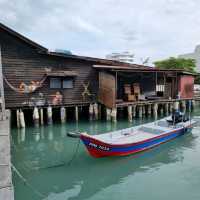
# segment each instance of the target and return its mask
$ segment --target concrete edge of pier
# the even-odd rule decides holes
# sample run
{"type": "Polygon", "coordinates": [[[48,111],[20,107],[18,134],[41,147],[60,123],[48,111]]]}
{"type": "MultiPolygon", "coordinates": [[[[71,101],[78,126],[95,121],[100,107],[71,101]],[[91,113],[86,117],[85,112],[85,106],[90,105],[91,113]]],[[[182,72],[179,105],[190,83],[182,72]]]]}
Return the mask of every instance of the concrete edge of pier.
{"type": "Polygon", "coordinates": [[[0,200],[14,200],[14,190],[12,182],[11,160],[11,153],[10,134],[10,119],[11,115],[9,110],[7,110],[6,113],[6,119],[1,121],[0,122],[0,200]]]}

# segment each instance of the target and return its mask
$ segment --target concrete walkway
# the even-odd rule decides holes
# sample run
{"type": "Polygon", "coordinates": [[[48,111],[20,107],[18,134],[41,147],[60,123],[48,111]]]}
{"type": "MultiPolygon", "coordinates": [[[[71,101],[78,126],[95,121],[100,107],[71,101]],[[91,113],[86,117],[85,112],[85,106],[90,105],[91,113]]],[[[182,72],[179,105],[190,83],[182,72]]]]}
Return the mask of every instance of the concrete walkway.
{"type": "Polygon", "coordinates": [[[11,163],[10,158],[11,160],[10,145],[10,114],[8,114],[8,119],[7,119],[4,121],[0,121],[0,200],[14,200],[14,192],[12,182],[11,163]]]}

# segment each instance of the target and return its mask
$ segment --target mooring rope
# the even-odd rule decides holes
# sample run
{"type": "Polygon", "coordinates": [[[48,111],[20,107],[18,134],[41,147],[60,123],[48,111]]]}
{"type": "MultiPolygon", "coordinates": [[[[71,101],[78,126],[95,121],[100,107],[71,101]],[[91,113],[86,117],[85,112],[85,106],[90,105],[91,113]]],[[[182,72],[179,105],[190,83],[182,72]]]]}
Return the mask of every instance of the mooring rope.
{"type": "Polygon", "coordinates": [[[76,157],[79,149],[80,143],[80,138],[79,138],[77,143],[76,148],[72,157],[66,164],[66,166],[70,166],[76,157]]]}
{"type": "Polygon", "coordinates": [[[44,198],[47,196],[43,194],[30,184],[23,176],[16,168],[11,162],[11,166],[14,172],[16,172],[16,173],[21,180],[22,180],[24,184],[28,186],[37,196],[44,198]]]}

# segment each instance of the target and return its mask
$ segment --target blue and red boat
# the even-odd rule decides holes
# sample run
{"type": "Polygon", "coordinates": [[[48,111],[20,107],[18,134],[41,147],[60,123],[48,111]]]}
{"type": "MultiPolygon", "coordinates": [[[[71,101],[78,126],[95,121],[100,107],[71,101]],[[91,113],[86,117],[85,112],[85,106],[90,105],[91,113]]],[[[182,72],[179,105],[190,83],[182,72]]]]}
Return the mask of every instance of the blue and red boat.
{"type": "Polygon", "coordinates": [[[136,153],[147,150],[154,147],[171,140],[186,133],[191,129],[195,122],[194,120],[186,120],[179,122],[173,123],[169,118],[165,118],[154,122],[121,130],[111,132],[103,134],[95,135],[90,135],[86,133],[80,133],[80,137],[82,141],[86,147],[90,155],[97,158],[99,157],[112,156],[124,156],[136,153]]]}

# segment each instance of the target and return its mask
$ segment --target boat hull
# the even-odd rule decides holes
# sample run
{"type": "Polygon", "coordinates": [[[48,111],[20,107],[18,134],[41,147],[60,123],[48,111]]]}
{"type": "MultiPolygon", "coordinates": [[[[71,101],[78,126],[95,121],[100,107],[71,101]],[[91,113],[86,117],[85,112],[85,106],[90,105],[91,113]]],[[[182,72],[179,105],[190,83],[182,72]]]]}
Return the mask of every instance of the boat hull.
{"type": "Polygon", "coordinates": [[[86,147],[90,155],[96,158],[110,156],[125,156],[136,153],[144,151],[152,148],[166,142],[171,140],[184,134],[190,130],[192,126],[188,126],[188,127],[178,129],[162,135],[149,139],[140,142],[129,144],[116,145],[105,143],[90,136],[89,135],[81,134],[80,137],[82,141],[86,147]]]}

